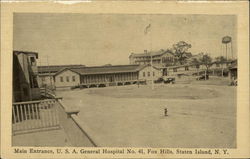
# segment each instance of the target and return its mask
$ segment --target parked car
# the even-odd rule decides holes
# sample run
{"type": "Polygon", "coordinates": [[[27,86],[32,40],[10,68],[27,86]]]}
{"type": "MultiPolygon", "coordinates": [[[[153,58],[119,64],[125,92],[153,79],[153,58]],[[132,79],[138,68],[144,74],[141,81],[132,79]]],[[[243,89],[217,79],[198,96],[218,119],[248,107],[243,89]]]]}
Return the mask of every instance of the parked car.
{"type": "Polygon", "coordinates": [[[204,79],[208,80],[209,79],[209,75],[207,74],[205,79],[205,75],[202,75],[196,78],[196,80],[206,80],[204,79]]]}
{"type": "Polygon", "coordinates": [[[171,77],[170,77],[164,80],[165,85],[167,83],[169,83],[174,84],[175,82],[175,78],[171,77]]]}
{"type": "Polygon", "coordinates": [[[153,82],[155,83],[163,83],[164,81],[165,80],[161,77],[159,78],[158,79],[153,82]]]}

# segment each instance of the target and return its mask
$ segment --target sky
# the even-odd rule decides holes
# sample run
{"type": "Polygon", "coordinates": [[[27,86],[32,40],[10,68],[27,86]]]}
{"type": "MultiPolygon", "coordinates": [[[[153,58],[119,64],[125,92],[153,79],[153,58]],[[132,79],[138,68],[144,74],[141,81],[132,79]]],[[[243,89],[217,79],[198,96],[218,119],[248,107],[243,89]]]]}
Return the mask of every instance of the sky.
{"type": "MultiPolygon", "coordinates": [[[[236,26],[237,22],[237,17],[233,15],[191,15],[157,14],[150,15],[144,14],[66,14],[62,13],[58,14],[50,13],[15,13],[13,23],[13,49],[23,51],[33,51],[39,53],[38,65],[45,65],[80,64],[90,66],[95,66],[109,64],[116,65],[125,64],[129,64],[129,55],[132,53],[141,53],[145,50],[151,50],[156,51],[162,49],[167,49],[172,47],[172,45],[180,41],[185,41],[193,46],[189,51],[193,54],[197,54],[201,52],[207,53],[213,57],[219,56],[223,54],[222,49],[226,47],[221,42],[223,36],[231,36],[234,57],[237,56],[236,26]],[[150,24],[151,27],[146,35],[144,32],[145,28],[150,24]]],[[[227,48],[231,48],[230,43],[227,48]]]]}

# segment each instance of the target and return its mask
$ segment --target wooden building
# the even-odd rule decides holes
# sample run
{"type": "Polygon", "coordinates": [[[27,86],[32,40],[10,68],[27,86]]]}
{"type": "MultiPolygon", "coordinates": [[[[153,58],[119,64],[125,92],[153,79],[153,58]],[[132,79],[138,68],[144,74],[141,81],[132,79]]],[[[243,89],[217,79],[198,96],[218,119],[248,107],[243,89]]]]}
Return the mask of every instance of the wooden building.
{"type": "Polygon", "coordinates": [[[40,87],[48,87],[53,89],[54,87],[55,89],[55,82],[54,75],[60,71],[64,70],[66,68],[73,68],[86,67],[83,65],[51,65],[49,66],[38,66],[38,73],[39,77],[38,79],[38,83],[40,87]]]}
{"type": "Polygon", "coordinates": [[[61,71],[60,71],[54,75],[55,83],[56,88],[69,87],[76,86],[88,88],[91,87],[102,87],[118,85],[126,85],[135,84],[141,82],[145,82],[148,80],[156,80],[162,75],[159,69],[156,69],[155,67],[151,70],[148,65],[115,65],[111,66],[106,66],[87,67],[77,68],[67,68],[61,71]]]}
{"type": "Polygon", "coordinates": [[[144,50],[144,53],[131,53],[129,57],[130,63],[131,64],[137,64],[142,65],[151,64],[151,55],[152,57],[152,62],[153,66],[159,67],[173,65],[175,59],[173,53],[169,50],[162,50],[164,49],[157,51],[153,52],[155,51],[148,52],[147,50],[144,50]]]}
{"type": "Polygon", "coordinates": [[[13,54],[13,102],[31,101],[32,100],[40,99],[40,91],[37,80],[38,74],[36,60],[38,57],[38,53],[34,52],[20,51],[14,51],[13,54]]]}
{"type": "Polygon", "coordinates": [[[152,80],[154,81],[158,79],[163,76],[163,73],[161,69],[153,66],[152,68],[151,65],[147,65],[142,67],[141,67],[139,71],[139,75],[138,79],[144,81],[148,82],[147,83],[152,81],[152,80]]]}
{"type": "Polygon", "coordinates": [[[229,76],[230,80],[237,80],[238,76],[237,70],[238,70],[237,66],[237,62],[235,63],[233,63],[229,68],[229,76]]]}
{"type": "Polygon", "coordinates": [[[80,74],[77,72],[76,72],[69,68],[66,68],[62,70],[56,73],[55,73],[54,77],[55,83],[55,87],[58,88],[70,87],[78,85],[80,85],[80,74]]]}
{"type": "Polygon", "coordinates": [[[176,66],[170,66],[163,69],[164,70],[163,73],[165,76],[175,76],[188,75],[192,75],[198,72],[203,71],[205,70],[205,66],[203,65],[180,65],[176,66]]]}

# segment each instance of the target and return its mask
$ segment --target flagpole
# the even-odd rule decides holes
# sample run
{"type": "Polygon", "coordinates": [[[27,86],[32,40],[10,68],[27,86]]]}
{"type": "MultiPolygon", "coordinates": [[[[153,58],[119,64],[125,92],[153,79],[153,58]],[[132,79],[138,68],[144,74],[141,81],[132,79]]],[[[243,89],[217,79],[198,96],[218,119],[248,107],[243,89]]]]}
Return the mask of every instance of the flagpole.
{"type": "Polygon", "coordinates": [[[146,34],[146,42],[147,41],[148,41],[150,46],[149,47],[150,60],[151,70],[151,74],[150,72],[151,76],[151,80],[152,84],[151,83],[151,88],[154,89],[153,73],[153,61],[152,57],[153,59],[152,54],[152,35],[150,30],[151,28],[151,16],[149,20],[150,22],[150,24],[146,26],[145,30],[144,31],[145,36],[146,34]],[[151,38],[149,39],[147,39],[147,38],[151,38]],[[149,34],[151,35],[148,35],[149,34]]]}
{"type": "MultiPolygon", "coordinates": [[[[154,89],[154,85],[153,74],[153,63],[152,50],[152,33],[150,30],[150,41],[149,39],[150,43],[150,48],[151,62],[151,74],[152,72],[151,77],[152,82],[151,85],[151,89],[153,90],[154,89]]],[[[152,21],[151,19],[151,15],[150,17],[150,25],[152,21]]]]}

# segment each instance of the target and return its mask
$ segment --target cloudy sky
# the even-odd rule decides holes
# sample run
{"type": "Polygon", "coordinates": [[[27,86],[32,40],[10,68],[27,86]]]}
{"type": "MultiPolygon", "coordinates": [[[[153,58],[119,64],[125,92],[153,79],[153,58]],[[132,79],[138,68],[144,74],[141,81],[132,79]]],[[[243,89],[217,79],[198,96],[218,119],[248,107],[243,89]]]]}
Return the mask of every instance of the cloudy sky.
{"type": "Polygon", "coordinates": [[[173,44],[179,41],[185,41],[193,46],[190,50],[194,55],[200,52],[207,52],[212,56],[217,56],[222,55],[221,48],[221,41],[222,37],[227,35],[232,37],[233,41],[233,48],[234,56],[236,56],[236,16],[196,15],[150,15],[108,14],[43,14],[19,13],[14,15],[13,46],[15,50],[34,51],[39,53],[39,64],[46,65],[48,56],[49,65],[66,64],[83,64],[91,66],[109,64],[128,64],[130,52],[139,53],[146,49],[150,49],[155,50],[171,48],[173,44]],[[146,36],[144,33],[145,27],[151,23],[150,31],[146,36]]]}

